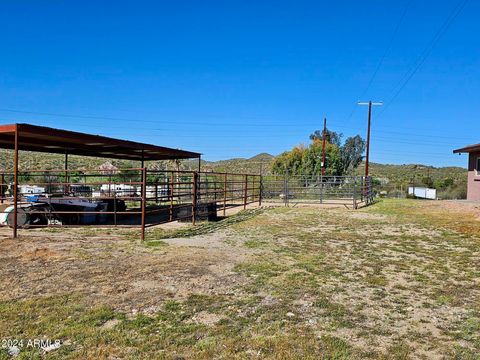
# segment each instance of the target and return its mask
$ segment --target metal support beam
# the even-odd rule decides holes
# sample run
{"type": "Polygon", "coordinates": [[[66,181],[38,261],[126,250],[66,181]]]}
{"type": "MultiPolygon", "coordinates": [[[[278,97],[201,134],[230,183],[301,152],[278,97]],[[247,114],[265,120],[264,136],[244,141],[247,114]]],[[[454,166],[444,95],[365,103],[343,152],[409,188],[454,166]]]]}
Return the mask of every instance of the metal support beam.
{"type": "Polygon", "coordinates": [[[194,172],[192,182],[193,180],[192,189],[192,223],[194,226],[196,222],[197,208],[197,200],[198,186],[198,172],[194,172]]]}
{"type": "Polygon", "coordinates": [[[146,169],[142,168],[142,190],[141,199],[142,197],[141,206],[141,241],[145,241],[145,235],[146,215],[146,184],[147,176],[146,169]]]}
{"type": "MultiPolygon", "coordinates": [[[[169,198],[170,202],[169,213],[169,220],[172,221],[173,221],[173,215],[174,193],[174,185],[175,181],[174,177],[174,173],[173,170],[170,174],[170,177],[169,182],[170,180],[169,189],[169,198]]],[[[167,175],[168,177],[168,173],[167,171],[167,175]]]]}
{"type": "Polygon", "coordinates": [[[18,206],[18,175],[19,153],[19,132],[18,125],[15,126],[14,143],[14,181],[13,198],[14,203],[13,230],[13,237],[17,239],[17,228],[18,206]]]}

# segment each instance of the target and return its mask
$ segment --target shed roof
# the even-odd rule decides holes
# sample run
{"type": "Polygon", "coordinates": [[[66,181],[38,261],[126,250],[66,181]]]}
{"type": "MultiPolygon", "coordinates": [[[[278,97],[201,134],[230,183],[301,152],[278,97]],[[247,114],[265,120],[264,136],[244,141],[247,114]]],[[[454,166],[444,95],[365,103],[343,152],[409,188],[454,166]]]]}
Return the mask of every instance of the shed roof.
{"type": "Polygon", "coordinates": [[[472,144],[474,145],[469,145],[459,149],[453,150],[453,153],[467,153],[476,152],[480,152],[480,144],[472,144]]]}
{"type": "Polygon", "coordinates": [[[18,131],[18,136],[19,150],[23,150],[50,153],[65,153],[85,156],[111,158],[133,160],[155,160],[178,159],[199,158],[202,154],[187,151],[132,141],[118,139],[102,136],[22,123],[16,124],[0,125],[0,148],[9,149],[14,149],[15,145],[15,132],[18,131]]]}

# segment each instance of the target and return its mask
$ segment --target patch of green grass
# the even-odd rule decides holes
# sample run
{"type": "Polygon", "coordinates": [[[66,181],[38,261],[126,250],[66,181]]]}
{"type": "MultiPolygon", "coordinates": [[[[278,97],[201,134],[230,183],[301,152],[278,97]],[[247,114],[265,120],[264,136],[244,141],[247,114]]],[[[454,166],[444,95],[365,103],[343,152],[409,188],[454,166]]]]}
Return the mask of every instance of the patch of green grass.
{"type": "MultiPolygon", "coordinates": [[[[154,314],[139,314],[133,317],[102,306],[90,307],[82,297],[57,297],[0,303],[0,331],[18,336],[45,336],[71,340],[72,344],[51,353],[50,358],[193,358],[205,359],[216,358],[241,359],[250,358],[283,359],[393,359],[426,358],[440,354],[457,359],[475,359],[480,352],[478,302],[478,240],[470,231],[477,225],[468,225],[469,219],[461,219],[461,228],[442,218],[442,209],[429,210],[432,203],[387,200],[356,212],[333,209],[305,208],[286,208],[270,209],[260,214],[247,212],[216,223],[202,224],[176,231],[155,230],[148,233],[146,247],[161,247],[167,244],[160,239],[201,235],[228,228],[226,238],[232,240],[230,248],[212,249],[212,256],[222,257],[221,251],[241,251],[241,257],[233,268],[228,267],[228,280],[213,271],[214,283],[235,279],[226,290],[205,294],[193,288],[185,300],[159,300],[160,310],[154,314]],[[102,326],[113,318],[119,322],[113,329],[102,326]]],[[[212,266],[210,259],[194,262],[195,266],[212,266]]],[[[184,276],[194,276],[186,269],[178,281],[182,281],[184,276]]],[[[101,254],[110,252],[109,247],[100,247],[101,254]]],[[[37,352],[27,355],[33,358],[41,355],[37,352]]],[[[182,256],[190,256],[186,249],[182,256]]]]}
{"type": "Polygon", "coordinates": [[[265,211],[262,207],[257,209],[253,209],[243,210],[236,214],[215,222],[203,222],[183,228],[173,230],[155,229],[146,233],[146,239],[145,244],[161,239],[178,238],[185,238],[207,234],[229,227],[235,224],[249,220],[262,213],[265,211]]]}
{"type": "MultiPolygon", "coordinates": [[[[323,336],[319,338],[307,328],[298,327],[294,321],[286,323],[277,318],[271,318],[272,323],[259,323],[254,321],[254,315],[243,316],[234,311],[221,310],[229,304],[238,306],[245,311],[254,303],[243,303],[230,302],[226,299],[204,296],[194,296],[183,302],[168,301],[156,315],[149,316],[142,314],[129,318],[106,307],[90,307],[78,296],[58,296],[24,301],[5,302],[0,304],[0,329],[3,337],[22,339],[43,337],[62,340],[69,343],[48,354],[48,359],[94,359],[115,357],[124,358],[161,358],[165,357],[208,358],[216,356],[224,358],[245,358],[257,354],[264,358],[348,359],[356,350],[345,341],[333,336],[323,336]],[[228,317],[224,320],[210,325],[195,323],[191,318],[200,311],[216,311],[228,317]],[[103,328],[105,322],[115,318],[120,322],[113,328],[103,328]]],[[[20,359],[43,359],[42,350],[22,348],[20,359]]],[[[1,350],[0,358],[7,358],[6,350],[1,350]]]]}

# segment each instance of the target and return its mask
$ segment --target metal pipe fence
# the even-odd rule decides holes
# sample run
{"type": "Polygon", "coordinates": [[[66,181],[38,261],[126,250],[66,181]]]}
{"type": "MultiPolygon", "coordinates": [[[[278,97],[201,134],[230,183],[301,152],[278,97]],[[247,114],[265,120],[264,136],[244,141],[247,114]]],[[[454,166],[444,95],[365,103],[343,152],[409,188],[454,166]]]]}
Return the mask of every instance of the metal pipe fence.
{"type": "Polygon", "coordinates": [[[372,182],[370,177],[354,176],[288,176],[243,174],[212,172],[150,170],[145,168],[132,168],[115,170],[43,170],[19,171],[17,177],[18,185],[14,187],[14,172],[0,173],[0,226],[11,226],[16,234],[16,228],[76,226],[94,225],[101,227],[140,227],[143,240],[146,227],[178,220],[182,221],[215,220],[219,213],[225,216],[228,209],[236,207],[246,208],[248,204],[267,202],[287,205],[303,203],[342,204],[355,208],[373,202],[372,182]]]}
{"type": "Polygon", "coordinates": [[[373,196],[372,181],[370,177],[358,176],[337,176],[303,175],[298,176],[290,175],[270,175],[262,177],[262,198],[266,201],[277,203],[282,203],[287,206],[291,204],[341,204],[357,209],[359,206],[368,205],[373,202],[373,196]]]}
{"type": "Polygon", "coordinates": [[[216,219],[218,209],[225,215],[227,209],[239,206],[245,207],[254,202],[261,202],[261,179],[260,175],[180,171],[159,171],[142,168],[111,170],[44,170],[18,171],[17,183],[14,187],[14,172],[5,172],[0,175],[0,226],[11,226],[16,234],[16,228],[75,226],[95,225],[101,227],[141,227],[143,240],[146,227],[177,220],[191,220],[194,224],[197,219],[216,219]]]}

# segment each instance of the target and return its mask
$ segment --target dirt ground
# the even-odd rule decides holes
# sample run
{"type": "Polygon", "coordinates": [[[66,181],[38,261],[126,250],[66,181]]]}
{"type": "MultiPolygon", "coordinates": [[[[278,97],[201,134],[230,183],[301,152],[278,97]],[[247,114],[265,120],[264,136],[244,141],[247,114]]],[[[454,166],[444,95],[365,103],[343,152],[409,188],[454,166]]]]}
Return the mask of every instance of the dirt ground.
{"type": "MultiPolygon", "coordinates": [[[[153,230],[147,243],[137,241],[137,230],[103,230],[87,229],[40,231],[22,231],[21,239],[13,240],[7,228],[0,233],[0,304],[75,293],[93,308],[105,306],[130,320],[141,314],[154,316],[172,301],[185,305],[195,296],[204,296],[215,309],[194,307],[190,316],[183,320],[185,326],[201,326],[211,332],[227,320],[242,328],[245,349],[232,357],[276,357],[283,349],[278,344],[265,346],[253,340],[253,334],[283,334],[287,330],[293,335],[300,330],[312,336],[312,344],[322,339],[335,339],[330,355],[339,358],[400,358],[439,359],[452,357],[470,359],[478,358],[480,349],[480,209],[479,204],[457,202],[386,201],[355,212],[340,208],[268,208],[248,219],[226,227],[206,228],[205,233],[191,236],[176,232],[191,229],[189,224],[169,224],[153,230]]],[[[197,349],[195,344],[183,349],[189,359],[230,350],[227,340],[217,334],[210,347],[197,349]]],[[[313,358],[327,350],[309,344],[299,353],[286,353],[286,358],[296,358],[300,354],[313,358]]],[[[100,328],[114,331],[124,320],[119,316],[103,323],[100,328]]],[[[81,354],[94,359],[92,354],[81,354]]],[[[291,340],[283,338],[285,345],[291,340]]]]}
{"type": "Polygon", "coordinates": [[[93,304],[105,304],[117,310],[128,312],[152,311],[168,299],[184,299],[194,292],[200,294],[220,294],[229,293],[233,287],[243,282],[243,277],[231,272],[235,265],[244,260],[255,251],[227,244],[223,241],[225,234],[217,233],[186,239],[171,239],[164,241],[169,244],[168,251],[146,248],[142,245],[121,236],[100,236],[82,235],[82,231],[71,231],[67,233],[29,237],[23,236],[18,240],[2,237],[1,244],[0,260],[2,264],[0,272],[0,288],[4,289],[0,294],[0,300],[29,298],[33,296],[62,294],[69,291],[82,293],[93,304]]]}

